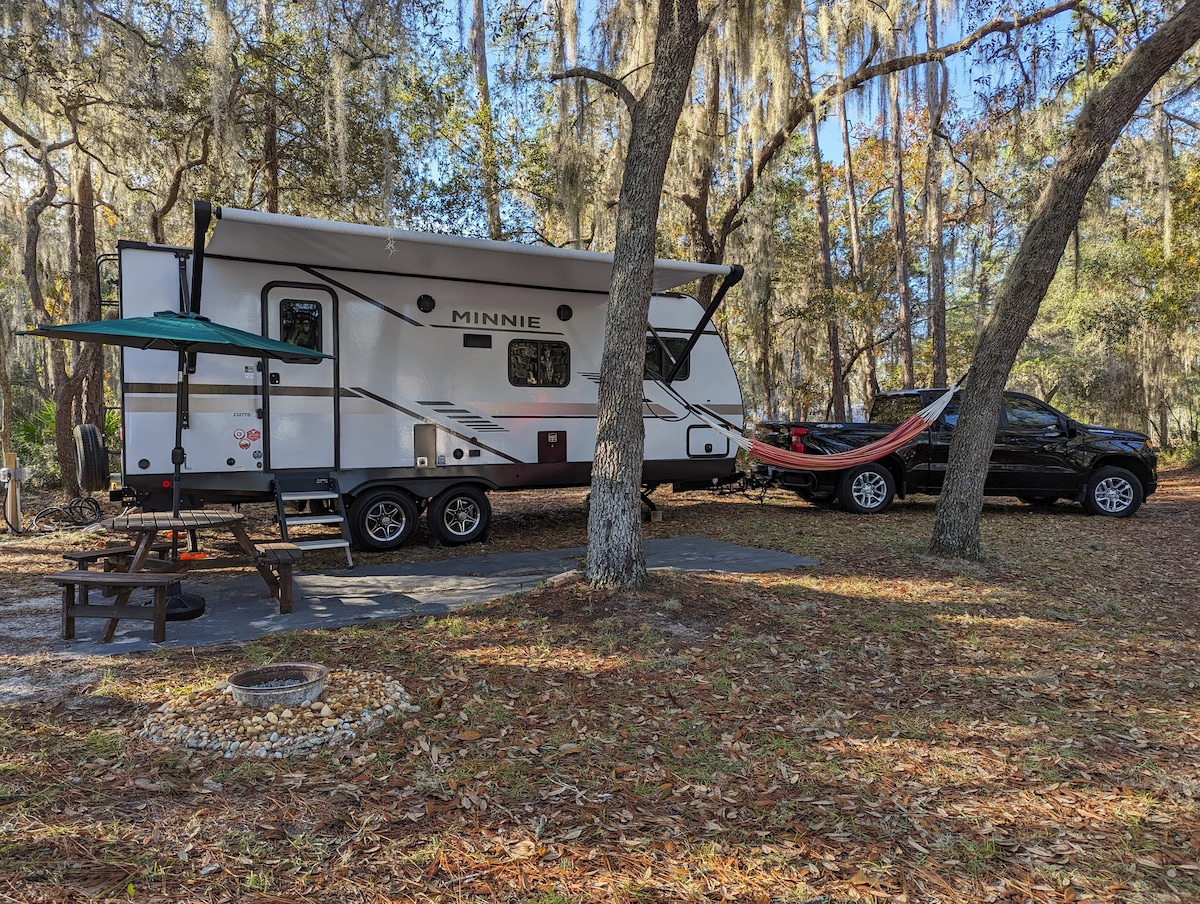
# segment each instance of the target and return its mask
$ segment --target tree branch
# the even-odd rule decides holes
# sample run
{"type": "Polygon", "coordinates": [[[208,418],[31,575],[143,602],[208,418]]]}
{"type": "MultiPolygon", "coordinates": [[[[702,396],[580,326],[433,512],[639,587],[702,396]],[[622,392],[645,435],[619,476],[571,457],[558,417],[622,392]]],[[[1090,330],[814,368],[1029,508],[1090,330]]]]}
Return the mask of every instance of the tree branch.
{"type": "Polygon", "coordinates": [[[925,63],[941,61],[969,49],[987,37],[996,34],[1008,34],[1078,7],[1083,0],[1062,0],[1056,4],[1025,17],[1007,19],[995,18],[958,41],[933,50],[894,58],[872,65],[864,65],[873,57],[874,47],[857,70],[811,96],[799,100],[789,112],[784,124],[765,144],[743,175],[737,196],[729,202],[720,219],[720,234],[727,236],[740,209],[749,198],[762,175],[784,147],[794,131],[813,110],[879,76],[906,70],[925,63]]]}
{"type": "Polygon", "coordinates": [[[548,76],[551,81],[563,80],[570,78],[587,78],[601,83],[618,95],[632,114],[638,105],[638,100],[622,81],[606,73],[586,67],[574,67],[559,73],[553,73],[548,76]]]}

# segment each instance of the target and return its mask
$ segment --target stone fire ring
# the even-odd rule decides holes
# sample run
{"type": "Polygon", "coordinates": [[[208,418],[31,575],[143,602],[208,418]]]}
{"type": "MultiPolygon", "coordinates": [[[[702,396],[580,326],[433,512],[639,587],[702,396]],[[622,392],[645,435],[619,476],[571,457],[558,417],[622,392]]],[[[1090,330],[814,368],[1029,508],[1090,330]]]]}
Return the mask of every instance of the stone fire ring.
{"type": "Polygon", "coordinates": [[[306,701],[313,702],[319,699],[330,671],[323,665],[310,663],[281,663],[239,671],[227,679],[233,698],[237,702],[267,710],[274,705],[285,707],[296,706],[306,701]]]}

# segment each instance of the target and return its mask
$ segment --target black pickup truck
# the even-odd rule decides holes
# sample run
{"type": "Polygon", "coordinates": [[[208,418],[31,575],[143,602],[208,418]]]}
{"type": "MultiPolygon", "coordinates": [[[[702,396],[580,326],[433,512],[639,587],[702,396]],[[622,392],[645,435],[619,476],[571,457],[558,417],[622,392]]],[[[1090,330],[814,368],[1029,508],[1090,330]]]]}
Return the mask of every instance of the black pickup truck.
{"type": "MultiPolygon", "coordinates": [[[[1078,500],[1090,514],[1118,517],[1132,516],[1157,486],[1157,457],[1145,434],[1081,424],[1032,396],[1006,391],[984,489],[987,495],[1013,496],[1032,505],[1049,505],[1060,499],[1078,500]]],[[[916,439],[878,461],[839,471],[792,470],[757,464],[756,477],[794,491],[817,506],[838,502],[853,512],[868,514],[885,511],[895,498],[917,493],[938,494],[944,481],[951,438],[958,414],[957,395],[937,420],[916,439]]],[[[833,454],[858,448],[885,437],[896,426],[944,393],[943,389],[918,389],[881,393],[873,403],[869,423],[818,423],[762,422],[755,427],[755,438],[760,442],[807,454],[833,454]]]]}

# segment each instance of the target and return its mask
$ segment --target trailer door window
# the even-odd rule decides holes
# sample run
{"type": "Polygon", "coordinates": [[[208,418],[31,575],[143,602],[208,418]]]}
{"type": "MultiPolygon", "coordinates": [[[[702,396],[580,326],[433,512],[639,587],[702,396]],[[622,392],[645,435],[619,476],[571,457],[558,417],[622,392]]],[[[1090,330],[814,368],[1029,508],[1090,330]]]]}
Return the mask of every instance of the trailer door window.
{"type": "Polygon", "coordinates": [[[508,372],[510,384],[521,386],[562,387],[568,385],[570,377],[570,348],[566,342],[520,339],[510,341],[508,357],[508,372]]]}
{"type": "MultiPolygon", "coordinates": [[[[687,345],[687,340],[679,338],[660,338],[650,335],[646,339],[646,350],[644,376],[646,380],[662,379],[669,375],[687,345]]],[[[690,373],[690,354],[675,379],[676,382],[686,380],[690,373]]]]}
{"type": "Polygon", "coordinates": [[[282,341],[315,351],[321,351],[321,318],[322,314],[320,302],[301,300],[281,300],[280,305],[280,333],[282,341]]]}

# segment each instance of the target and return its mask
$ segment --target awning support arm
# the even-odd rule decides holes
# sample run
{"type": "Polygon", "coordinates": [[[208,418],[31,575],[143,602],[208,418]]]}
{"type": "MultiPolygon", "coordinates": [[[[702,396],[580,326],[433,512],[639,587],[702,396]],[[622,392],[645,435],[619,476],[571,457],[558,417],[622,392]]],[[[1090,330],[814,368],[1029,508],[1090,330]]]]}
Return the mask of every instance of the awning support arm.
{"type": "Polygon", "coordinates": [[[197,200],[193,202],[194,215],[193,256],[192,275],[190,301],[190,309],[192,313],[200,314],[201,306],[201,295],[203,276],[204,252],[204,245],[207,231],[212,219],[213,210],[210,202],[197,200]]]}
{"type": "Polygon", "coordinates": [[[675,361],[674,365],[664,381],[668,386],[675,379],[684,364],[689,358],[691,351],[701,335],[709,324],[716,311],[722,302],[728,290],[738,283],[744,275],[744,268],[739,265],[732,265],[729,272],[718,289],[700,321],[692,333],[683,349],[675,361]]]}

